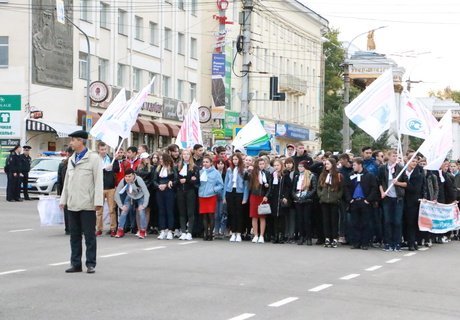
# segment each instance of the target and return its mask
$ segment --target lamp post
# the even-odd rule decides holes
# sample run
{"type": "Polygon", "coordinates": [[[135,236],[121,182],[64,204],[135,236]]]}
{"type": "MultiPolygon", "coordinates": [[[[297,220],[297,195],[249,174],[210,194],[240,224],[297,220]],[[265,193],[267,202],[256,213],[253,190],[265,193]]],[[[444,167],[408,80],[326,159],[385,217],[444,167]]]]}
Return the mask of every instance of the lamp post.
{"type": "Polygon", "coordinates": [[[349,49],[354,40],[363,35],[386,27],[388,26],[382,26],[377,28],[366,31],[355,36],[349,43],[346,50],[345,55],[345,59],[342,65],[344,70],[344,84],[343,107],[344,105],[343,112],[343,124],[342,122],[343,127],[342,132],[343,136],[342,151],[344,152],[351,149],[350,132],[350,128],[349,121],[345,113],[345,107],[349,104],[350,84],[350,72],[349,68],[351,64],[349,60],[348,53],[349,55],[349,49]]]}

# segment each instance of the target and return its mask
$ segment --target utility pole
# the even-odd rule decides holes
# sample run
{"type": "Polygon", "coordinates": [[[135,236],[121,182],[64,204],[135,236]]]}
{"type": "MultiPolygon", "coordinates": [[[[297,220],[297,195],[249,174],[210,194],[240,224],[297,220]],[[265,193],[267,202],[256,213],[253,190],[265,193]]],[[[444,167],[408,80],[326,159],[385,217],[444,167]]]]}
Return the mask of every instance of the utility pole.
{"type": "Polygon", "coordinates": [[[243,11],[240,17],[240,24],[242,25],[243,33],[243,56],[242,75],[243,73],[242,82],[241,107],[241,124],[244,125],[248,122],[249,106],[249,88],[250,90],[249,76],[251,64],[250,60],[251,38],[251,17],[253,9],[253,0],[243,0],[243,11]]]}
{"type": "Polygon", "coordinates": [[[342,136],[343,134],[342,152],[347,152],[345,151],[351,149],[350,140],[350,127],[348,118],[345,112],[345,108],[349,105],[350,82],[349,67],[350,65],[347,56],[343,64],[344,71],[343,76],[344,74],[344,84],[343,107],[343,124],[342,122],[343,127],[342,136]]]}

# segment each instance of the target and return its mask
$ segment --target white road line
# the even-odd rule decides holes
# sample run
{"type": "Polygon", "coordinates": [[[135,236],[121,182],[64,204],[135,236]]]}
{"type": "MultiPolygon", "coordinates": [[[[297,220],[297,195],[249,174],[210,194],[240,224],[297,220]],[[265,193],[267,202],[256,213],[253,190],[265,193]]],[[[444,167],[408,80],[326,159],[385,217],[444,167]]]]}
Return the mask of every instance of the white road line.
{"type": "Polygon", "coordinates": [[[65,262],[61,262],[49,264],[49,266],[59,266],[69,264],[71,263],[68,261],[65,262]]]}
{"type": "Polygon", "coordinates": [[[13,233],[20,232],[32,231],[34,229],[20,229],[16,230],[11,230],[7,232],[13,233]]]}
{"type": "Polygon", "coordinates": [[[360,274],[351,274],[347,275],[343,277],[339,278],[342,280],[350,280],[360,276],[360,274]]]}
{"type": "Polygon", "coordinates": [[[381,268],[382,268],[382,266],[377,265],[370,267],[364,270],[369,271],[375,271],[381,268]]]}
{"type": "Polygon", "coordinates": [[[404,254],[404,256],[409,257],[417,254],[415,253],[417,252],[409,252],[411,253],[404,254]]]}
{"type": "Polygon", "coordinates": [[[299,299],[298,297],[289,297],[281,300],[268,305],[270,307],[279,307],[284,305],[290,303],[299,299]]]}
{"type": "Polygon", "coordinates": [[[328,288],[332,286],[332,284],[323,284],[321,285],[308,290],[310,292],[318,292],[328,288]]]}
{"type": "Polygon", "coordinates": [[[402,259],[396,258],[394,259],[393,259],[386,261],[386,263],[391,264],[395,263],[401,260],[402,259]]]}
{"type": "Polygon", "coordinates": [[[117,253],[106,255],[100,256],[100,258],[106,258],[119,256],[129,254],[125,252],[120,252],[122,253],[117,253]]]}
{"type": "Polygon", "coordinates": [[[419,248],[418,251],[425,251],[430,249],[427,247],[421,247],[423,248],[419,248]]]}
{"type": "Polygon", "coordinates": [[[248,319],[255,316],[255,314],[248,313],[244,313],[240,315],[232,318],[228,320],[243,320],[248,319]]]}
{"type": "Polygon", "coordinates": [[[191,244],[198,243],[198,241],[188,241],[186,242],[178,243],[178,245],[186,245],[191,244]]]}
{"type": "Polygon", "coordinates": [[[16,269],[18,270],[13,270],[2,272],[1,271],[0,275],[4,275],[17,273],[24,272],[27,270],[25,269],[16,269]]]}
{"type": "Polygon", "coordinates": [[[165,246],[156,246],[158,247],[153,247],[141,249],[145,251],[150,251],[154,250],[163,249],[167,247],[165,246]]]}

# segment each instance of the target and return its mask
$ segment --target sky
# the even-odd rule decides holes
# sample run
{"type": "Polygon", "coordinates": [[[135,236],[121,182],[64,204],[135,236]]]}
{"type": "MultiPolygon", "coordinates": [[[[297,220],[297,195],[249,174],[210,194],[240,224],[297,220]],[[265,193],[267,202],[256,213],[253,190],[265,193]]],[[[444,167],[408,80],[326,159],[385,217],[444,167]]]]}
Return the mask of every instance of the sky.
{"type": "MultiPolygon", "coordinates": [[[[376,45],[376,52],[385,54],[407,70],[402,80],[423,81],[411,84],[411,92],[418,97],[428,96],[430,90],[439,91],[449,86],[453,90],[460,91],[460,1],[456,0],[370,0],[298,0],[329,21],[329,27],[340,30],[339,41],[349,42],[356,36],[369,30],[385,26],[385,28],[375,31],[374,38],[376,45]]],[[[366,50],[367,40],[367,35],[365,34],[355,39],[352,44],[362,50],[366,50]]]]}

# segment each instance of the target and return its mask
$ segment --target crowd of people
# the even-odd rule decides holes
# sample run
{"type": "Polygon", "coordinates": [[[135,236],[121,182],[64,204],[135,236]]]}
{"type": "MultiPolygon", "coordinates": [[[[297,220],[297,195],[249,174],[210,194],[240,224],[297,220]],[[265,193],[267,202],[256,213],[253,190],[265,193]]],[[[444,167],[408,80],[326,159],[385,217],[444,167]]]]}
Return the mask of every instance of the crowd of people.
{"type": "MultiPolygon", "coordinates": [[[[223,146],[207,152],[202,145],[197,144],[191,149],[180,150],[177,145],[170,145],[164,151],[151,152],[145,144],[118,150],[113,160],[108,154],[108,145],[99,141],[97,148],[103,168],[104,198],[107,204],[110,226],[106,234],[120,239],[130,232],[142,239],[151,234],[161,240],[171,240],[175,238],[186,241],[199,237],[204,240],[227,239],[231,242],[251,241],[255,243],[293,243],[310,246],[314,243],[332,248],[347,244],[352,248],[366,250],[370,247],[379,247],[386,251],[400,251],[403,245],[414,251],[421,245],[430,246],[434,243],[444,243],[453,239],[459,239],[456,231],[441,235],[420,231],[418,227],[418,211],[420,198],[445,203],[460,201],[460,185],[459,162],[446,160],[438,171],[423,170],[426,159],[409,151],[402,160],[395,150],[382,151],[363,146],[361,155],[324,153],[311,158],[302,143],[288,146],[286,155],[280,156],[262,152],[256,158],[237,151],[229,156],[223,146]],[[405,161],[412,159],[407,168],[402,172],[405,161]]],[[[98,208],[96,215],[96,236],[104,235],[103,208],[98,208]]],[[[59,170],[59,182],[62,186],[67,164],[65,160],[59,170]]]]}

